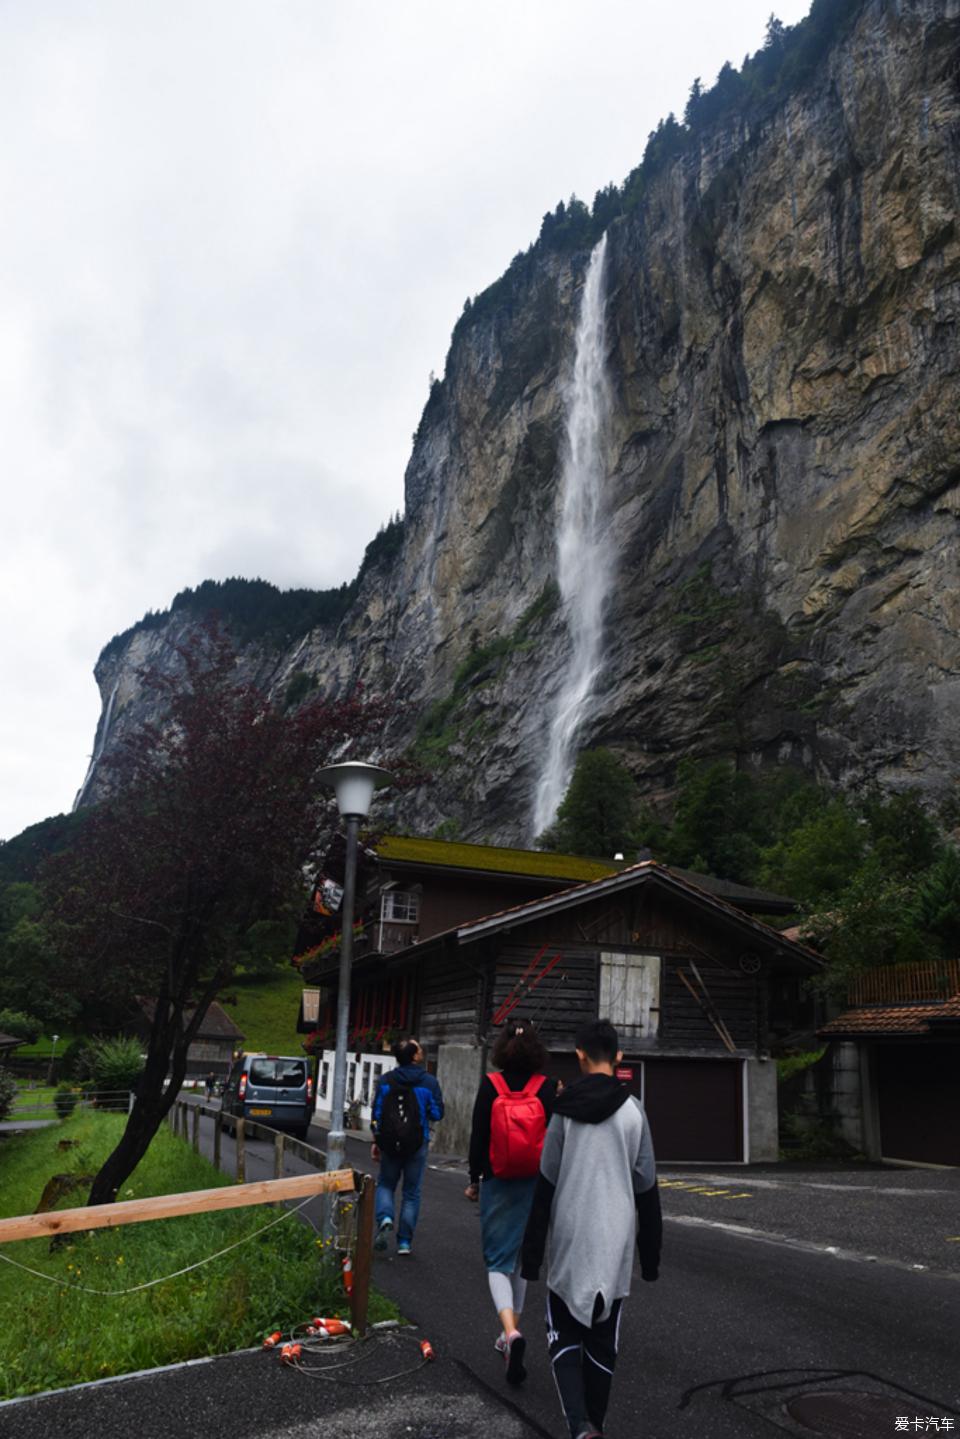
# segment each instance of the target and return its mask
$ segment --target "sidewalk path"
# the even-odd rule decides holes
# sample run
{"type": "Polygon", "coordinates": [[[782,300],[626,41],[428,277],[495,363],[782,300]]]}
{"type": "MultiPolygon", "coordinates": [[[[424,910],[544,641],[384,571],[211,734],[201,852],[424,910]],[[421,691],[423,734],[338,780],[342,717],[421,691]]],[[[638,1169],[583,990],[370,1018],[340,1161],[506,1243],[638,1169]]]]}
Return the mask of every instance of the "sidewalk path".
{"type": "MultiPolygon", "coordinates": [[[[257,1350],[155,1371],[139,1376],[85,1386],[0,1406],[1,1439],[189,1439],[492,1439],[546,1439],[544,1430],[525,1421],[518,1411],[491,1393],[455,1360],[438,1360],[397,1381],[353,1387],[342,1381],[312,1380],[281,1365],[276,1355],[257,1350]]],[[[417,1352],[410,1342],[386,1335],[375,1341],[378,1351],[363,1373],[390,1374],[409,1367],[417,1352]]]]}

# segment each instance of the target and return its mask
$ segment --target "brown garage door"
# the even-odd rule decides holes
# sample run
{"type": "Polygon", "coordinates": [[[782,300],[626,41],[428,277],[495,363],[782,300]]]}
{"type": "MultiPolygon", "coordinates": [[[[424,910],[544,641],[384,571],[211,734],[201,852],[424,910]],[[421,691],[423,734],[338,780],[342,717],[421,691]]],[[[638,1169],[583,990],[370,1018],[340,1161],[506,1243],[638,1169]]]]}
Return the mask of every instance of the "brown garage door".
{"type": "Polygon", "coordinates": [[[949,1165],[960,1165],[960,1044],[932,1044],[878,1045],[877,1058],[878,1090],[882,1156],[886,1157],[949,1165]]]}
{"type": "Polygon", "coordinates": [[[644,1101],[658,1161],[692,1161],[739,1162],[743,1156],[742,1129],[742,1070],[740,1062],[705,1059],[659,1059],[644,1061],[644,1101]]]}

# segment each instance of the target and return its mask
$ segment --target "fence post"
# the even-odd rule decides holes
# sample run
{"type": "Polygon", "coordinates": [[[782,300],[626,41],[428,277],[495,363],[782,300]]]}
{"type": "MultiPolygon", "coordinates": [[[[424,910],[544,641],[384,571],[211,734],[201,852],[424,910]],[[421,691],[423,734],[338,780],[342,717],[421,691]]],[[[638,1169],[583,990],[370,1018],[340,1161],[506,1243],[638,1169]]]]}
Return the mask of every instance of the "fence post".
{"type": "Polygon", "coordinates": [[[285,1135],[279,1131],[275,1133],[274,1149],[275,1147],[274,1164],[274,1178],[279,1179],[284,1176],[285,1140],[285,1135]]]}
{"type": "Polygon", "coordinates": [[[366,1333],[369,1301],[374,1226],[375,1184],[373,1177],[366,1174],[361,1181],[357,1216],[355,1253],[353,1263],[353,1283],[350,1304],[352,1326],[362,1334],[366,1333]]]}
{"type": "Polygon", "coordinates": [[[200,1107],[199,1104],[192,1106],[192,1146],[195,1152],[199,1153],[200,1117],[200,1107]]]}
{"type": "Polygon", "coordinates": [[[236,1150],[236,1179],[238,1183],[245,1183],[245,1120],[241,1117],[236,1120],[235,1142],[236,1150]]]}
{"type": "Polygon", "coordinates": [[[221,1167],[222,1120],[222,1112],[216,1112],[214,1119],[214,1138],[213,1159],[214,1167],[219,1171],[221,1167]]]}

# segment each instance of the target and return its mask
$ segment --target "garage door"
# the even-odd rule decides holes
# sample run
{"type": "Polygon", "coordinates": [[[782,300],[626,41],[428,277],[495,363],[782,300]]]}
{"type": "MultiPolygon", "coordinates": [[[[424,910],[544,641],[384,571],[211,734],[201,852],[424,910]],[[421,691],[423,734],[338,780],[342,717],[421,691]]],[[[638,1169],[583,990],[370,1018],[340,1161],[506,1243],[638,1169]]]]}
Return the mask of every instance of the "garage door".
{"type": "Polygon", "coordinates": [[[882,1156],[888,1158],[960,1166],[960,1044],[878,1045],[877,1054],[878,1093],[882,1156]]]}
{"type": "Polygon", "coordinates": [[[742,1122],[742,1066],[740,1061],[659,1059],[644,1061],[644,1105],[649,1118],[657,1161],[690,1161],[739,1162],[743,1157],[742,1122]]]}

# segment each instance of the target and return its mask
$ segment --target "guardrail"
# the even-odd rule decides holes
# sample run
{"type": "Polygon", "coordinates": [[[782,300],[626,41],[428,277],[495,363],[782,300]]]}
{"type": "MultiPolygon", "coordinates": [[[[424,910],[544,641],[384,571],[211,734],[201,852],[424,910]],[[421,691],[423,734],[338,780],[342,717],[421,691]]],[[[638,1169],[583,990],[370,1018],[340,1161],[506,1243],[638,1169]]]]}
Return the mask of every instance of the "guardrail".
{"type": "MultiPolygon", "coordinates": [[[[128,1111],[132,1108],[134,1097],[133,1090],[87,1090],[77,1089],[70,1092],[73,1108],[96,1108],[117,1111],[128,1111]]],[[[41,1117],[45,1114],[60,1116],[55,1097],[33,1103],[14,1103],[9,1112],[9,1118],[22,1118],[28,1115],[41,1117]]]]}

